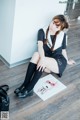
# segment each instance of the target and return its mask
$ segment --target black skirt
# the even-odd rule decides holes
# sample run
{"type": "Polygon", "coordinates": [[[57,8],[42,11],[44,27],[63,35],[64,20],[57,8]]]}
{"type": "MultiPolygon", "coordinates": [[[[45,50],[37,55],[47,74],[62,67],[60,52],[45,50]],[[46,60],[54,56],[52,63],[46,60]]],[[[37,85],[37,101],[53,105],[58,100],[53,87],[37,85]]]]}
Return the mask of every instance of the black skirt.
{"type": "Polygon", "coordinates": [[[54,57],[53,55],[53,58],[57,61],[59,69],[59,73],[58,76],[61,77],[63,72],[64,72],[65,68],[66,68],[67,62],[63,55],[57,55],[54,57]]]}
{"type": "Polygon", "coordinates": [[[65,69],[67,64],[67,61],[62,54],[57,54],[51,53],[53,54],[46,54],[45,56],[53,58],[57,61],[59,70],[59,74],[56,74],[60,77],[61,77],[63,72],[64,72],[65,69]]]}

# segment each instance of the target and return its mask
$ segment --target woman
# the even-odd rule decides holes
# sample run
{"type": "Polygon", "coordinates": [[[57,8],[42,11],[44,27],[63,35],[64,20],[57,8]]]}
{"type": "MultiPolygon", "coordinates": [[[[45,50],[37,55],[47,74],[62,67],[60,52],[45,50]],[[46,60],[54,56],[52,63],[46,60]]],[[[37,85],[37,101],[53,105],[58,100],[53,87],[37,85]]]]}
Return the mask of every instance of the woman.
{"type": "Polygon", "coordinates": [[[66,51],[66,33],[64,33],[64,29],[66,29],[68,28],[68,24],[64,16],[62,15],[58,15],[54,17],[51,22],[49,26],[42,28],[38,31],[38,52],[35,52],[34,55],[33,55],[28,67],[25,79],[23,84],[13,92],[20,98],[24,98],[30,95],[32,95],[33,91],[33,89],[35,85],[41,76],[43,72],[51,73],[51,72],[55,73],[60,77],[61,77],[63,72],[66,67],[67,64],[71,65],[75,63],[76,62],[72,60],[68,60],[68,57],[66,51]]]}

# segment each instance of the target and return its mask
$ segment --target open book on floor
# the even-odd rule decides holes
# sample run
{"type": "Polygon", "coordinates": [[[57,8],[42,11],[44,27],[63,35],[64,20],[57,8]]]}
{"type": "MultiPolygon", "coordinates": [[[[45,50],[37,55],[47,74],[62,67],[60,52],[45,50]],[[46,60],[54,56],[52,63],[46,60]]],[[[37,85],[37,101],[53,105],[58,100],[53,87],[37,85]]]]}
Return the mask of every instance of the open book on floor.
{"type": "Polygon", "coordinates": [[[54,95],[57,94],[63,90],[67,88],[66,86],[53,76],[54,75],[48,74],[50,75],[46,75],[45,77],[39,79],[39,80],[36,84],[34,88],[34,92],[44,101],[48,99],[54,95]]]}

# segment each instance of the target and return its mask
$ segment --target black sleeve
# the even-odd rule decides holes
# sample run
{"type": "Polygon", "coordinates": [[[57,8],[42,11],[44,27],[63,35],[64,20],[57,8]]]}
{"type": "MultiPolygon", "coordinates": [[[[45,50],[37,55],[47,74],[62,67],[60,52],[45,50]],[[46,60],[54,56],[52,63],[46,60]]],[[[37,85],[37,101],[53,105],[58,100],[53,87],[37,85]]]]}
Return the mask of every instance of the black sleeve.
{"type": "Polygon", "coordinates": [[[43,41],[45,39],[45,35],[43,29],[39,29],[38,34],[37,40],[39,41],[43,41]]]}
{"type": "Polygon", "coordinates": [[[67,43],[66,38],[66,34],[64,34],[64,36],[62,44],[62,49],[66,49],[66,43],[67,45],[66,41],[67,43]]]}

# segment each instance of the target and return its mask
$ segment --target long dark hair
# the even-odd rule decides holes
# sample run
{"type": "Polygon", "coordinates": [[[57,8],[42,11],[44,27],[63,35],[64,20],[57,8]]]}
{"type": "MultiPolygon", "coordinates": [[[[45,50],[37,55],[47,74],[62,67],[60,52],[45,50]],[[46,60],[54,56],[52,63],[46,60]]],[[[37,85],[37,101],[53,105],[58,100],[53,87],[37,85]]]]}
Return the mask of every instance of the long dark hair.
{"type": "Polygon", "coordinates": [[[61,29],[62,31],[65,27],[66,29],[70,26],[69,25],[64,15],[59,15],[55,16],[52,20],[52,21],[56,19],[58,19],[60,21],[61,25],[61,29]]]}
{"type": "MultiPolygon", "coordinates": [[[[52,20],[53,22],[56,18],[57,19],[60,21],[61,25],[61,29],[62,31],[65,27],[67,29],[69,27],[68,23],[65,18],[64,15],[56,15],[52,20]]],[[[54,39],[52,41],[53,44],[52,45],[50,49],[51,49],[51,52],[53,50],[56,38],[60,31],[57,31],[55,35],[54,34],[54,39]]],[[[48,27],[46,31],[46,38],[44,42],[44,44],[47,44],[48,42],[48,38],[49,26],[48,27]]]]}

